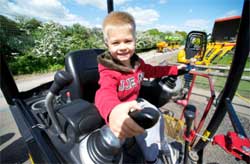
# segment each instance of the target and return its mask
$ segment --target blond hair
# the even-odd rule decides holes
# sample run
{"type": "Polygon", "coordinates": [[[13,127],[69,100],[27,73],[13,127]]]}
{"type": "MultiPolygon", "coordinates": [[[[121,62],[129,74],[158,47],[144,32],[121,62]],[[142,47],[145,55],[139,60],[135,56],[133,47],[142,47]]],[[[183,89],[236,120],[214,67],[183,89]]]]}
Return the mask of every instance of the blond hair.
{"type": "Polygon", "coordinates": [[[106,42],[108,38],[108,31],[110,30],[114,30],[119,27],[125,27],[129,29],[130,29],[133,34],[134,38],[135,37],[135,33],[136,29],[135,21],[133,17],[133,16],[126,12],[116,11],[114,11],[112,12],[106,16],[104,20],[102,25],[103,29],[104,41],[106,42]]]}

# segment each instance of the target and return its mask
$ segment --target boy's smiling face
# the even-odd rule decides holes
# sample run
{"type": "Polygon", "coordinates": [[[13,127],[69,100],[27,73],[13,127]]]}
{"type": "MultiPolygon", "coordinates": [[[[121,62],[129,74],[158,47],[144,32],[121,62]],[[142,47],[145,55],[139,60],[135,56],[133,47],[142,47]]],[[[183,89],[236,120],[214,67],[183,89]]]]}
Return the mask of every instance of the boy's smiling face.
{"type": "Polygon", "coordinates": [[[135,51],[135,38],[131,29],[127,27],[117,27],[117,28],[109,30],[107,36],[107,41],[106,43],[110,53],[112,56],[114,58],[118,60],[122,63],[127,66],[130,66],[130,59],[134,53],[135,51]]]}

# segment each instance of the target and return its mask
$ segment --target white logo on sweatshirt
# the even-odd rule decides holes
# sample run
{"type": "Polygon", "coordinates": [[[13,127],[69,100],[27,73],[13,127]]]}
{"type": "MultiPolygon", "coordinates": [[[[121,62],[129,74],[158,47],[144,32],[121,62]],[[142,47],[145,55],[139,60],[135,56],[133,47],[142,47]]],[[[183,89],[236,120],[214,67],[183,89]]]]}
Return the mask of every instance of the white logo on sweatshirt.
{"type": "MultiPolygon", "coordinates": [[[[120,80],[119,91],[129,90],[136,87],[137,85],[137,84],[134,77],[129,77],[131,78],[128,78],[124,80],[120,80]]],[[[143,79],[144,77],[144,73],[142,72],[138,74],[138,78],[137,79],[139,80],[139,84],[143,79]]]]}

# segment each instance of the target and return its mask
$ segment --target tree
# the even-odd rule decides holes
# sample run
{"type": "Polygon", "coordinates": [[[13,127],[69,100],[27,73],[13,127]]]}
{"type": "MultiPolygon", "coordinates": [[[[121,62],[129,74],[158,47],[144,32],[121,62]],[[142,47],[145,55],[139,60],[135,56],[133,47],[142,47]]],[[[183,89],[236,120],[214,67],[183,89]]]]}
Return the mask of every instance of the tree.
{"type": "Polygon", "coordinates": [[[72,38],[68,37],[65,38],[63,34],[64,27],[59,24],[52,22],[48,22],[39,27],[40,35],[36,41],[35,39],[35,46],[33,50],[33,53],[38,57],[47,57],[51,58],[56,61],[61,62],[63,62],[64,58],[66,53],[70,51],[70,43],[71,39],[72,38]]]}
{"type": "Polygon", "coordinates": [[[22,16],[17,16],[16,19],[18,26],[21,30],[24,30],[29,34],[37,30],[38,28],[38,26],[39,28],[42,24],[43,23],[34,18],[30,18],[22,16]]]}
{"type": "Polygon", "coordinates": [[[181,44],[184,44],[187,37],[187,33],[184,31],[175,31],[175,33],[180,35],[181,36],[182,36],[181,44]]]}
{"type": "Polygon", "coordinates": [[[25,45],[25,35],[26,37],[25,31],[20,30],[17,23],[15,21],[11,20],[6,17],[0,15],[0,39],[1,45],[0,47],[1,53],[5,54],[7,56],[7,60],[11,58],[13,54],[19,54],[23,52],[26,46],[25,45]]]}

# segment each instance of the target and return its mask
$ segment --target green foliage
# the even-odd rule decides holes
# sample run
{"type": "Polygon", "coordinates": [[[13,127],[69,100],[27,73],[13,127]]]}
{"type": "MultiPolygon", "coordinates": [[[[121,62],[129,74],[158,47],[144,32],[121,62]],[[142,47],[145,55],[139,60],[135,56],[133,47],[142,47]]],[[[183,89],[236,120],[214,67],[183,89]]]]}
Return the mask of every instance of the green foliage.
{"type": "Polygon", "coordinates": [[[35,40],[35,46],[33,50],[32,51],[38,58],[41,57],[51,57],[55,60],[60,61],[62,61],[66,53],[70,51],[70,44],[71,38],[65,38],[62,32],[64,27],[59,24],[52,22],[51,22],[43,24],[40,28],[39,26],[40,34],[39,39],[35,40]]]}
{"type": "Polygon", "coordinates": [[[160,35],[156,35],[156,33],[151,30],[150,31],[142,32],[138,32],[136,35],[136,48],[137,52],[139,52],[151,49],[156,48],[156,43],[161,41],[162,39],[160,35]]]}
{"type": "Polygon", "coordinates": [[[164,38],[166,35],[166,33],[162,32],[157,29],[151,29],[145,32],[152,36],[159,38],[164,39],[164,38]]]}
{"type": "Polygon", "coordinates": [[[159,35],[160,31],[157,29],[151,29],[147,31],[150,35],[159,35]]]}
{"type": "Polygon", "coordinates": [[[19,74],[30,74],[36,72],[36,73],[40,73],[45,72],[58,70],[63,68],[63,66],[62,64],[58,64],[53,58],[49,57],[38,57],[32,54],[27,54],[25,55],[13,58],[12,59],[10,63],[9,61],[9,66],[12,71],[12,73],[16,75],[19,74]]]}
{"type": "Polygon", "coordinates": [[[16,19],[18,27],[22,30],[24,30],[29,34],[37,30],[39,26],[43,25],[41,24],[43,23],[39,21],[34,18],[29,18],[22,16],[17,16],[16,19]]]}
{"type": "Polygon", "coordinates": [[[101,29],[97,28],[90,29],[80,25],[81,24],[75,24],[71,27],[67,27],[66,30],[65,37],[69,36],[71,41],[70,45],[70,49],[73,50],[81,49],[94,48],[103,48],[105,47],[102,39],[103,37],[101,29]]]}
{"type": "Polygon", "coordinates": [[[41,72],[46,69],[48,63],[46,59],[44,58],[37,58],[33,55],[29,54],[22,56],[14,58],[13,58],[11,62],[9,62],[9,66],[12,71],[13,74],[27,74],[35,72],[41,72]]]}
{"type": "Polygon", "coordinates": [[[96,48],[100,48],[104,49],[106,48],[103,40],[103,34],[101,29],[99,28],[94,28],[91,30],[91,34],[89,39],[86,39],[91,43],[90,46],[91,47],[96,48]]]}
{"type": "Polygon", "coordinates": [[[89,43],[86,43],[86,39],[84,38],[88,38],[90,34],[88,29],[87,28],[82,26],[79,24],[75,24],[70,27],[66,27],[65,32],[65,37],[69,39],[70,42],[70,46],[69,44],[71,50],[75,50],[79,49],[86,48],[86,45],[89,43]]]}
{"type": "Polygon", "coordinates": [[[172,42],[170,41],[180,42],[184,41],[184,37],[183,39],[182,35],[175,33],[173,34],[166,34],[164,39],[166,40],[164,41],[169,41],[172,42]]]}
{"type": "MultiPolygon", "coordinates": [[[[93,48],[106,48],[104,44],[102,30],[99,28],[88,28],[79,24],[75,24],[71,26],[63,26],[54,22],[43,23],[33,18],[21,17],[23,16],[16,17],[15,21],[9,19],[3,16],[0,16],[0,40],[3,44],[0,51],[8,55],[7,59],[14,74],[23,74],[37,72],[41,72],[63,68],[65,55],[69,52],[75,50],[93,48]]],[[[144,32],[137,32],[137,41],[136,46],[137,52],[144,51],[155,48],[157,43],[163,40],[169,33],[162,32],[157,29],[151,29],[144,32]]],[[[171,33],[174,36],[181,36],[181,34],[171,33]]]]}
{"type": "Polygon", "coordinates": [[[64,68],[64,66],[60,64],[52,64],[54,65],[50,65],[48,69],[44,70],[47,72],[48,70],[50,72],[60,70],[64,68]]]}
{"type": "Polygon", "coordinates": [[[188,34],[184,31],[175,31],[175,33],[182,36],[182,38],[186,39],[187,35],[188,34]]]}
{"type": "Polygon", "coordinates": [[[17,54],[22,55],[26,53],[30,46],[31,37],[30,39],[30,37],[24,30],[20,29],[18,23],[9,19],[5,17],[0,15],[0,40],[1,44],[0,51],[7,56],[7,60],[8,60],[15,54],[17,54]]]}
{"type": "Polygon", "coordinates": [[[175,31],[175,32],[177,35],[178,36],[182,39],[180,39],[180,43],[181,45],[185,44],[186,39],[187,37],[187,33],[184,31],[175,31]]]}

